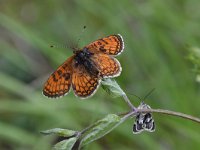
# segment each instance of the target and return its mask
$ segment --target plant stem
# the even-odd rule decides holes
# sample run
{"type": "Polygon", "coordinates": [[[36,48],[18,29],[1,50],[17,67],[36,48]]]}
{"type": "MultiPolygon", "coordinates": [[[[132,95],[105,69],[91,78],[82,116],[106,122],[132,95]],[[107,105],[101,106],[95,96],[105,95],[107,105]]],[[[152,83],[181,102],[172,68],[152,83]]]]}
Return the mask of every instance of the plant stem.
{"type": "MultiPolygon", "coordinates": [[[[200,118],[195,117],[190,115],[178,112],[168,110],[160,109],[139,109],[134,106],[130,101],[126,94],[125,95],[125,91],[123,95],[122,93],[122,96],[125,101],[131,109],[131,111],[121,114],[122,116],[123,114],[123,119],[121,120],[125,120],[131,116],[136,115],[138,113],[149,113],[147,112],[152,113],[158,113],[170,115],[179,117],[190,120],[195,122],[200,123],[200,118]]],[[[121,90],[123,91],[122,88],[121,90]]]]}
{"type": "Polygon", "coordinates": [[[137,109],[137,112],[135,111],[130,111],[122,114],[120,114],[125,116],[123,117],[125,120],[131,116],[134,115],[136,115],[136,113],[155,113],[165,114],[173,116],[175,116],[190,120],[196,122],[200,124],[200,118],[195,117],[190,115],[178,112],[168,110],[160,109],[137,109]]]}
{"type": "Polygon", "coordinates": [[[190,115],[179,112],[172,111],[168,110],[160,109],[139,109],[138,112],[149,112],[158,113],[170,115],[179,117],[190,120],[195,122],[200,123],[200,118],[195,117],[190,115]]]}
{"type": "Polygon", "coordinates": [[[131,109],[133,111],[137,111],[137,109],[130,101],[126,94],[124,93],[122,96],[125,101],[131,109]]]}

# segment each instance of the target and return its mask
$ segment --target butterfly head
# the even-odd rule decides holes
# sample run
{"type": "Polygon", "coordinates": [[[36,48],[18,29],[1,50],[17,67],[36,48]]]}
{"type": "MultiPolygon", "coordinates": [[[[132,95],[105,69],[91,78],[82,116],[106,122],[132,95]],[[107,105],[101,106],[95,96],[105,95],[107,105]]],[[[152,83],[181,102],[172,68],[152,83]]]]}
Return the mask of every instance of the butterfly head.
{"type": "Polygon", "coordinates": [[[148,105],[143,102],[145,101],[142,101],[138,107],[138,109],[150,109],[152,108],[148,105]]]}
{"type": "Polygon", "coordinates": [[[72,47],[73,53],[76,54],[81,50],[78,48],[72,47]]]}

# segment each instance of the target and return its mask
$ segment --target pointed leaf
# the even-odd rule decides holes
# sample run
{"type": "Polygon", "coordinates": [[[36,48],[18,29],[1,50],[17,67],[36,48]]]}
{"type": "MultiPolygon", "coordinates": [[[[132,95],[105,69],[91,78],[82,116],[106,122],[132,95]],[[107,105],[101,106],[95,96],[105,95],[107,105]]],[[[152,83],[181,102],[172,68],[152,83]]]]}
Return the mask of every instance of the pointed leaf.
{"type": "Polygon", "coordinates": [[[77,137],[75,137],[65,140],[62,141],[54,145],[54,146],[53,150],[71,150],[72,149],[74,145],[77,140],[77,137]]]}
{"type": "Polygon", "coordinates": [[[54,129],[44,130],[46,131],[41,131],[40,133],[48,135],[51,134],[55,134],[59,136],[67,137],[72,136],[78,132],[76,131],[71,130],[67,129],[55,128],[54,129]]]}
{"type": "Polygon", "coordinates": [[[114,97],[118,97],[124,95],[125,93],[124,92],[120,87],[117,82],[113,79],[107,78],[109,79],[103,79],[101,83],[102,83],[102,86],[103,88],[106,92],[114,97]]]}
{"type": "Polygon", "coordinates": [[[100,120],[99,120],[92,125],[87,131],[84,135],[81,141],[81,147],[90,143],[102,137],[111,131],[115,128],[120,124],[123,122],[120,117],[115,114],[110,114],[108,115],[104,118],[100,120]]]}

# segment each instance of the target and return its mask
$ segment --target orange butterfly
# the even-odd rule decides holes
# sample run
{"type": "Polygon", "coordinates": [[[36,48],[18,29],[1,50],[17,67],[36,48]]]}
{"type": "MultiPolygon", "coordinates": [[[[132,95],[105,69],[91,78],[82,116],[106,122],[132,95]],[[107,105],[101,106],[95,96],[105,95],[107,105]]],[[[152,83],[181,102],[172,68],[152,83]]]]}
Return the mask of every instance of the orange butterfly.
{"type": "Polygon", "coordinates": [[[114,56],[118,55],[124,50],[124,45],[122,36],[118,34],[119,35],[111,35],[93,42],[81,49],[74,51],[74,55],[70,57],[53,73],[51,75],[44,85],[43,94],[48,97],[53,98],[57,98],[65,95],[69,92],[71,85],[76,96],[82,98],[86,98],[93,95],[99,86],[101,79],[106,78],[110,78],[119,76],[121,72],[121,66],[117,59],[114,58],[114,56]]]}

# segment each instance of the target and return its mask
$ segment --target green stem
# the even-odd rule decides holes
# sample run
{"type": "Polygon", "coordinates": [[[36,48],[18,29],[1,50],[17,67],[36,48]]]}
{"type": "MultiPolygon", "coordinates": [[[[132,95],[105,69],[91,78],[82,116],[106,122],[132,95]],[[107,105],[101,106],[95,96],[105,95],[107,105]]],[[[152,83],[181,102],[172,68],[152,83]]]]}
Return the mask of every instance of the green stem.
{"type": "Polygon", "coordinates": [[[126,94],[124,93],[122,96],[125,101],[131,109],[132,111],[136,111],[137,109],[130,101],[126,94]]]}

